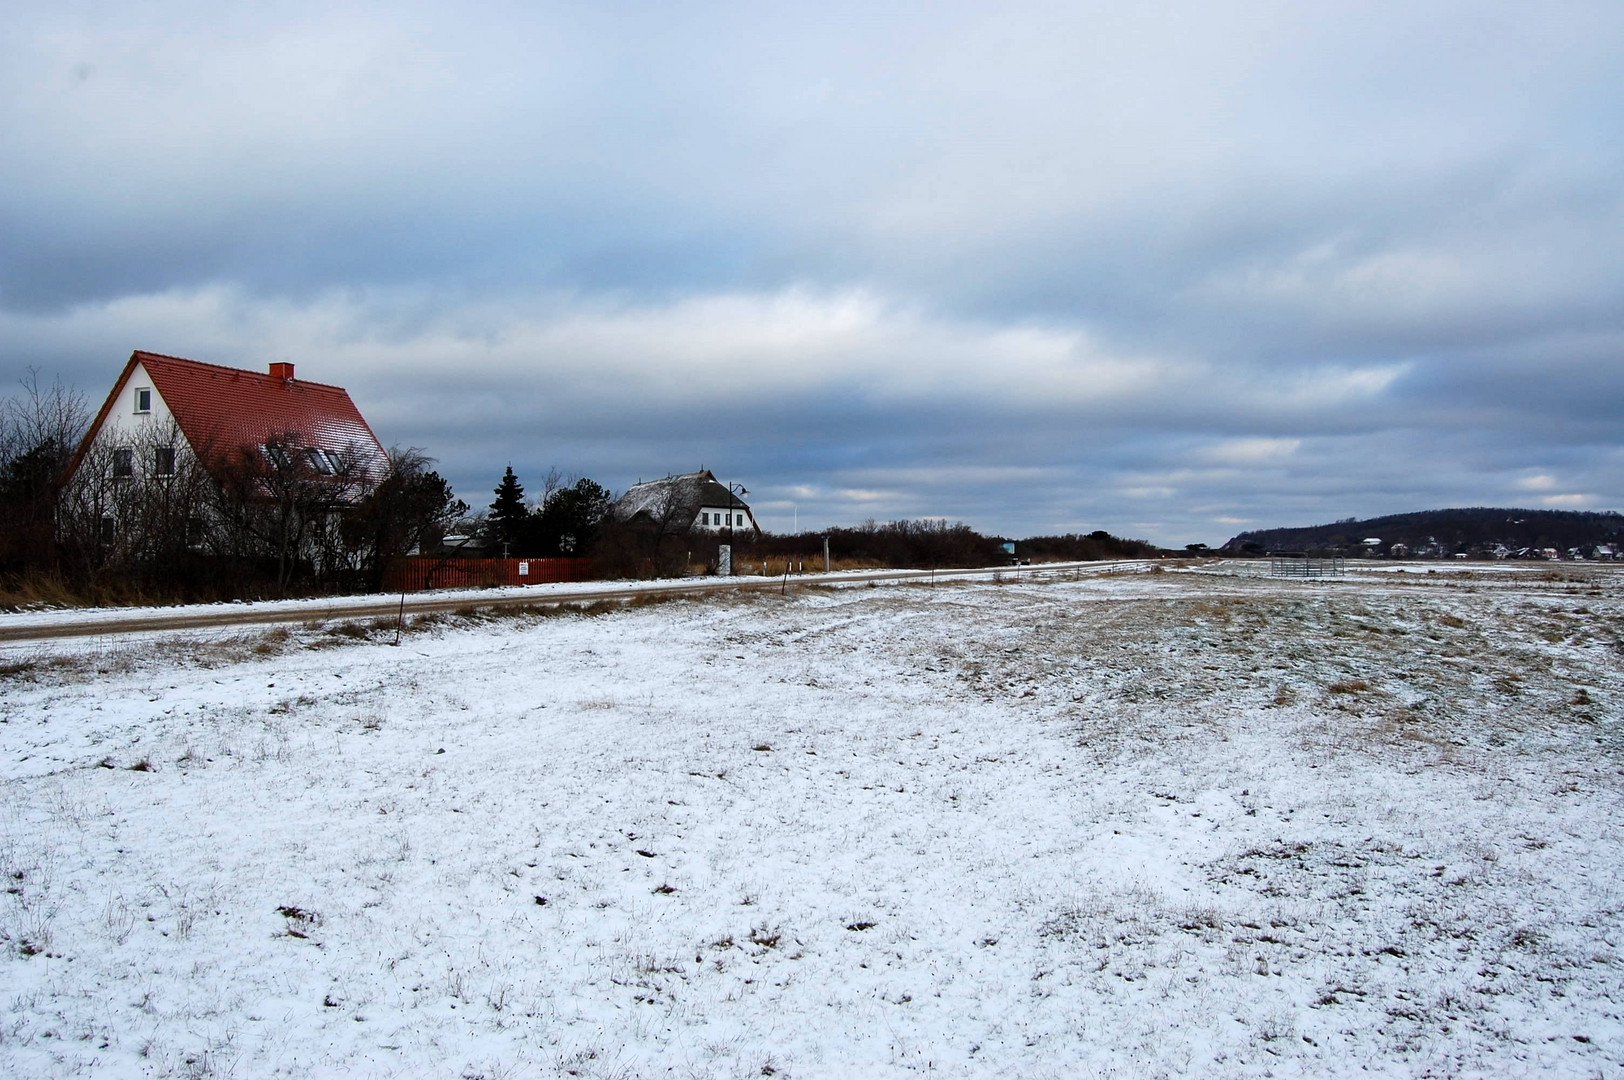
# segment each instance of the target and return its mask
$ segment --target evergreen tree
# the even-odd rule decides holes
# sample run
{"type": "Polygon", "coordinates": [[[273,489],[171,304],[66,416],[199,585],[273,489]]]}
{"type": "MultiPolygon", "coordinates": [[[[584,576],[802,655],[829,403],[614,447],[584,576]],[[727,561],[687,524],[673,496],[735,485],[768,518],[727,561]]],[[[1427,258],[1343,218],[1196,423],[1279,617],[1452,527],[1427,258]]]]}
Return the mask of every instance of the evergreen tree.
{"type": "Polygon", "coordinates": [[[522,542],[530,511],[524,503],[524,490],[509,464],[499,485],[494,489],[495,499],[489,508],[488,526],[491,540],[495,543],[508,545],[510,554],[522,542]]]}
{"type": "Polygon", "coordinates": [[[535,533],[540,550],[549,555],[584,555],[590,553],[596,540],[600,523],[611,502],[608,491],[589,478],[579,478],[573,486],[552,491],[536,514],[535,533]]]}

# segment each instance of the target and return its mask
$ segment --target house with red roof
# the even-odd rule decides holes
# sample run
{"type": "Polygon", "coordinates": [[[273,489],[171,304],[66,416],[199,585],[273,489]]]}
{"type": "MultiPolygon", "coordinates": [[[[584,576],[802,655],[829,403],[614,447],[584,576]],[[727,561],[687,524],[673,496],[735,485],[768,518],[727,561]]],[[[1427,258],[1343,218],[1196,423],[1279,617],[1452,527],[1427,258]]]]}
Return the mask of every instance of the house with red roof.
{"type": "MultiPolygon", "coordinates": [[[[106,442],[117,451],[152,442],[154,434],[174,432],[174,452],[188,451],[218,480],[244,463],[244,455],[269,468],[305,467],[318,476],[355,476],[380,480],[387,461],[383,448],[344,388],[297,379],[293,363],[272,363],[264,374],[137,350],[133,352],[88,431],[68,470],[71,477],[92,447],[106,442]]],[[[126,475],[164,475],[174,472],[175,456],[166,452],[146,462],[115,456],[113,470],[126,475]]]]}
{"type": "Polygon", "coordinates": [[[266,372],[248,371],[138,350],[132,353],[72,459],[64,479],[72,512],[95,521],[100,543],[117,544],[121,535],[150,529],[154,514],[184,514],[189,548],[209,546],[209,537],[230,523],[238,526],[232,553],[274,554],[285,567],[299,560],[329,562],[338,557],[337,516],[356,504],[387,475],[389,457],[345,389],[296,378],[293,363],[271,363],[266,372]]]}

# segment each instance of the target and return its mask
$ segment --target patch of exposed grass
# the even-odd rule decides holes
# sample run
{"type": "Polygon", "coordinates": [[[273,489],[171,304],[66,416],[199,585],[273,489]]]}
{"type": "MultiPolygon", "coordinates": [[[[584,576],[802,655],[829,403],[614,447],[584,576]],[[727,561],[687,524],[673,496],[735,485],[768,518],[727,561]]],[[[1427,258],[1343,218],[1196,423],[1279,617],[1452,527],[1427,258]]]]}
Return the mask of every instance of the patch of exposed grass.
{"type": "Polygon", "coordinates": [[[286,919],[285,932],[288,937],[306,941],[322,924],[323,920],[319,913],[293,905],[282,905],[275,910],[286,919]]]}
{"type": "Polygon", "coordinates": [[[24,682],[37,682],[43,676],[53,674],[57,676],[80,665],[68,657],[42,656],[0,663],[0,681],[12,680],[24,682]]]}
{"type": "Polygon", "coordinates": [[[251,651],[256,655],[267,656],[280,654],[292,637],[292,632],[285,627],[277,627],[263,634],[260,639],[251,646],[251,651]]]}

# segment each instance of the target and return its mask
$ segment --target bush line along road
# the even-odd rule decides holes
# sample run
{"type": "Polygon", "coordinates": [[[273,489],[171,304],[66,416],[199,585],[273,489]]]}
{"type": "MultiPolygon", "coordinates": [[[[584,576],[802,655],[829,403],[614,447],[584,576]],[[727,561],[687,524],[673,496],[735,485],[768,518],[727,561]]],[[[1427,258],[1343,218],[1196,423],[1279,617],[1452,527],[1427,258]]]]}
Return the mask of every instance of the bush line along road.
{"type": "Polygon", "coordinates": [[[268,605],[211,605],[204,608],[171,612],[142,608],[138,613],[104,608],[95,618],[66,619],[63,611],[5,616],[0,623],[0,642],[22,642],[61,638],[322,621],[394,615],[416,615],[470,608],[489,609],[535,605],[546,606],[776,588],[949,580],[1005,575],[1020,580],[1056,572],[1111,571],[1154,565],[1152,560],[1122,560],[1105,562],[1067,563],[943,570],[882,570],[766,577],[708,578],[648,583],[592,583],[500,589],[444,591],[402,599],[398,594],[313,601],[276,602],[268,605]]]}

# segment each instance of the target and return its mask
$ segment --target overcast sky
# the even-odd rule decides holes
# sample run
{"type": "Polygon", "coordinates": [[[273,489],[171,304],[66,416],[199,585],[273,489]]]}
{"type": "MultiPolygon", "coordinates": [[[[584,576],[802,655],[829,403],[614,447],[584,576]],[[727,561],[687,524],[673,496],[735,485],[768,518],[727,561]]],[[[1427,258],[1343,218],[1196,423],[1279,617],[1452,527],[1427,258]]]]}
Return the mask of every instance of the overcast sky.
{"type": "Polygon", "coordinates": [[[8,385],[32,366],[99,401],[134,348],[249,368],[293,360],[301,377],[346,386],[384,443],[424,447],[469,502],[482,507],[508,462],[534,488],[552,465],[613,487],[702,466],[748,487],[762,524],[776,530],[930,515],[1013,536],[1103,528],[1172,545],[1221,542],[1242,529],[1459,505],[1618,509],[1624,499],[1624,3],[1588,3],[872,3],[99,4],[10,3],[0,53],[0,371],[8,385]]]}

